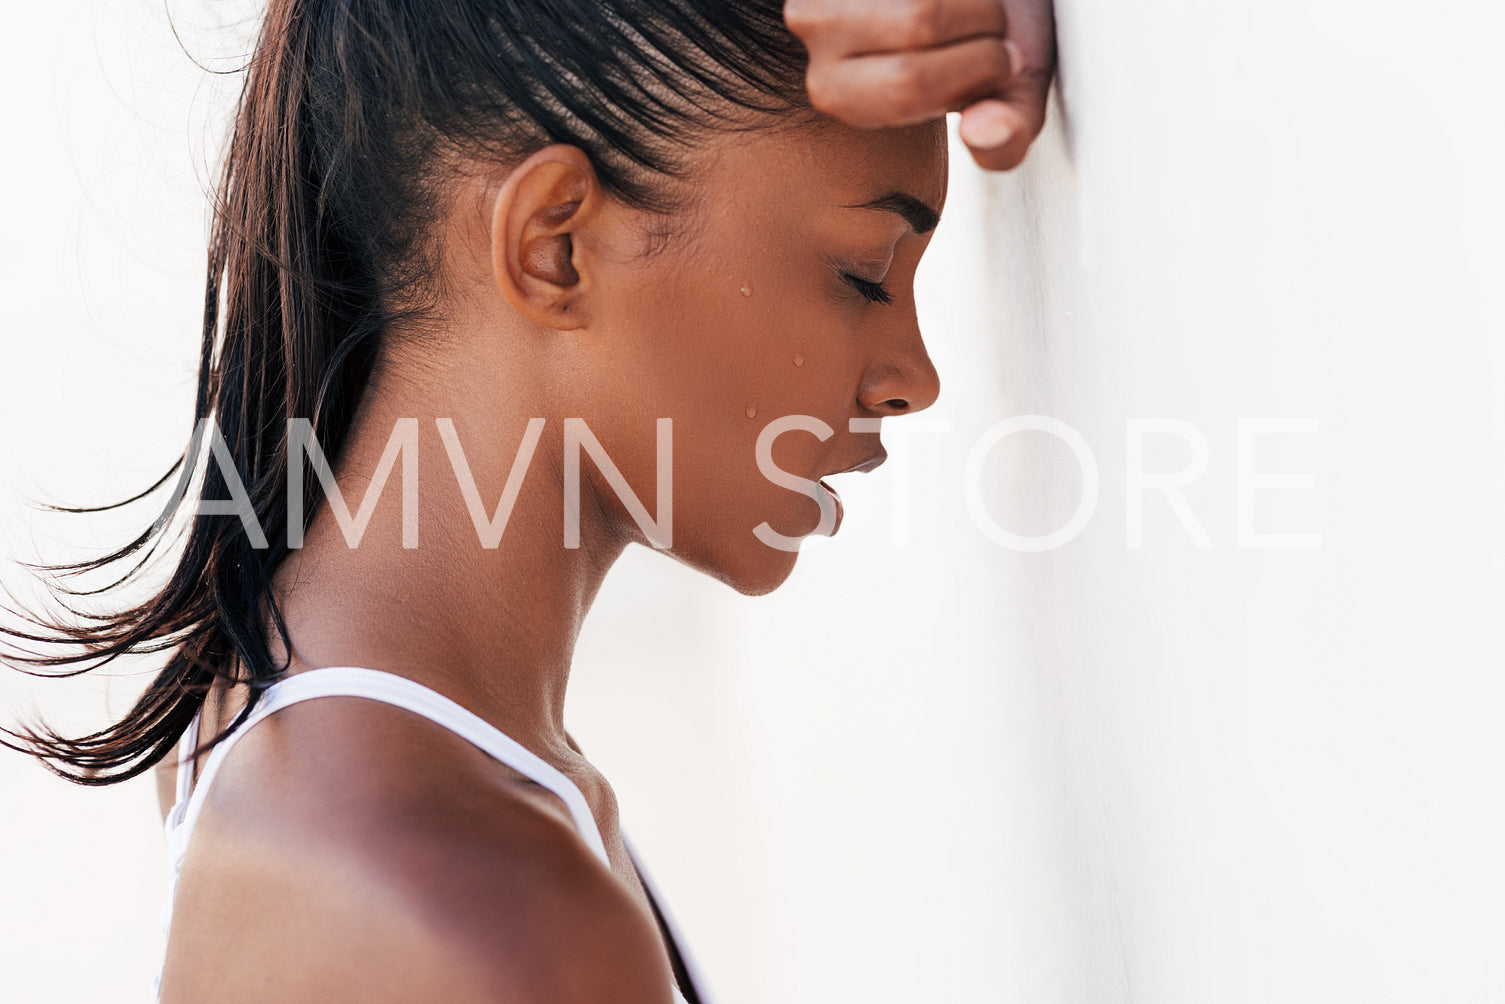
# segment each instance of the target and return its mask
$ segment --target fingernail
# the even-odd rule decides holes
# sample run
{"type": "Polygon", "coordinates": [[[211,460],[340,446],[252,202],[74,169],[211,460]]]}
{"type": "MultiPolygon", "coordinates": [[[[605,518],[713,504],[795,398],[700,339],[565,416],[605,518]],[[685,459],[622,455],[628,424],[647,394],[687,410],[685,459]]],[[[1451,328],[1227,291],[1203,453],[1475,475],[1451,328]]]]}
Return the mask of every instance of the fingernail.
{"type": "Polygon", "coordinates": [[[960,138],[972,149],[991,149],[1005,145],[1014,136],[1014,130],[1003,110],[985,109],[963,117],[959,127],[960,138]]]}

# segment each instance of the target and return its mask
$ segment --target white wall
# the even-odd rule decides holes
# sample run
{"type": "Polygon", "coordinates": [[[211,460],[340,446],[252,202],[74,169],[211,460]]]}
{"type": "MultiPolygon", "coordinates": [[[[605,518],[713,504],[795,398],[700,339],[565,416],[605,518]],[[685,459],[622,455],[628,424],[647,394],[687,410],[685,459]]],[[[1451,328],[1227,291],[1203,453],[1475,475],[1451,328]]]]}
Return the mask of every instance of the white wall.
{"type": "MultiPolygon", "coordinates": [[[[986,179],[957,158],[945,221],[920,274],[928,337],[945,389],[934,410],[885,429],[891,463],[842,489],[848,517],[838,538],[810,543],[791,582],[770,597],[748,600],[649,552],[631,552],[604,589],[579,650],[569,725],[618,788],[626,825],[724,1004],[946,1001],[1180,1002],[1483,1001],[1505,998],[1501,943],[1500,657],[1493,630],[1502,597],[1500,338],[1500,82],[1490,54],[1505,17],[1482,0],[1414,6],[1353,0],[1253,5],[1062,0],[1065,109],[1022,173],[986,179]],[[963,492],[968,456],[995,422],[1026,413],[1067,422],[1093,449],[1101,494],[1081,535],[1042,554],[1008,550],[982,534],[963,492]],[[1142,548],[1126,546],[1127,421],[1142,417],[1178,418],[1206,435],[1207,471],[1183,493],[1212,546],[1198,549],[1161,495],[1144,497],[1142,548]],[[1309,490],[1254,494],[1256,531],[1321,534],[1317,549],[1239,547],[1237,421],[1268,417],[1315,420],[1317,432],[1257,439],[1255,470],[1313,476],[1309,490]]],[[[204,134],[224,102],[177,50],[154,2],[30,4],[0,59],[11,127],[0,376],[1,521],[8,558],[121,540],[124,521],[27,515],[16,492],[79,503],[121,496],[167,466],[188,432],[200,281],[204,134]]],[[[156,966],[161,844],[149,789],[74,790],[11,755],[0,757],[0,1000],[130,1000],[156,966]]],[[[1025,432],[985,455],[979,497],[992,518],[1019,533],[1048,533],[1076,508],[1082,476],[1070,452],[1046,434],[1025,432]]],[[[100,704],[98,689],[26,685],[2,675],[0,701],[82,721],[100,704]]],[[[1163,434],[1146,440],[1145,470],[1169,474],[1186,465],[1191,445],[1163,434]]],[[[191,29],[221,8],[190,5],[191,29]]]]}
{"type": "MultiPolygon", "coordinates": [[[[1070,546],[1031,558],[1000,558],[999,571],[1025,584],[1007,615],[1030,635],[1027,662],[1003,670],[1050,680],[1055,700],[1032,709],[1064,723],[1051,769],[1060,786],[1070,931],[1055,999],[1089,1002],[1487,1001],[1505,999],[1501,956],[1504,820],[1498,793],[1505,553],[1500,278],[1502,270],[1500,10],[1491,4],[1075,2],[1061,12],[1071,158],[1049,149],[1023,174],[991,185],[1002,413],[1040,411],[1068,422],[1094,446],[1103,489],[1093,522],[1070,546]],[[1126,547],[1127,421],[1152,415],[1184,420],[1206,434],[1207,470],[1184,494],[1212,545],[1201,550],[1158,494],[1145,496],[1142,549],[1126,547]],[[1257,549],[1239,546],[1239,419],[1308,418],[1316,432],[1258,438],[1254,469],[1312,476],[1310,490],[1254,495],[1256,531],[1320,534],[1317,549],[1257,549]]],[[[1011,476],[1020,493],[1038,484],[1060,523],[1077,502],[1076,466],[1059,447],[1011,476]]],[[[1174,473],[1191,458],[1189,443],[1163,435],[1149,440],[1145,470],[1174,473]]],[[[985,1000],[1029,999],[1007,974],[990,980],[985,1000]]]]}

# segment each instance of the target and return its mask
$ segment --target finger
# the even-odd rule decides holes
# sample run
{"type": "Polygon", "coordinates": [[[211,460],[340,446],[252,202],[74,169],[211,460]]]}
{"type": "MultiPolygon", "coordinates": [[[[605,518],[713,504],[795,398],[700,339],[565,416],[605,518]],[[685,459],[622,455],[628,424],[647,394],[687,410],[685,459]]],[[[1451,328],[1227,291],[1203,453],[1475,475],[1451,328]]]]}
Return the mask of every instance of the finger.
{"type": "Polygon", "coordinates": [[[858,127],[871,128],[912,124],[941,116],[986,96],[1004,93],[1013,74],[1007,49],[998,37],[979,37],[942,47],[879,55],[869,55],[811,64],[806,78],[812,105],[823,112],[858,127]]]}
{"type": "Polygon", "coordinates": [[[1019,165],[1024,159],[1031,145],[1043,128],[1045,117],[1045,99],[1032,93],[1021,100],[1012,102],[1000,99],[986,99],[970,106],[963,111],[959,125],[959,134],[977,164],[987,170],[1009,170],[1019,165]]]}
{"type": "Polygon", "coordinates": [[[894,0],[876,5],[869,0],[787,0],[784,9],[785,24],[804,41],[815,59],[895,52],[909,49],[937,47],[980,35],[1003,36],[1007,21],[1001,0],[894,0]]]}
{"type": "Polygon", "coordinates": [[[1021,162],[1045,125],[1047,99],[1056,61],[1054,21],[1050,3],[1039,0],[1002,0],[1008,19],[1008,36],[1005,44],[1016,73],[1005,90],[993,96],[998,100],[981,101],[963,110],[959,133],[976,161],[982,167],[995,170],[1011,169],[1021,162]]]}

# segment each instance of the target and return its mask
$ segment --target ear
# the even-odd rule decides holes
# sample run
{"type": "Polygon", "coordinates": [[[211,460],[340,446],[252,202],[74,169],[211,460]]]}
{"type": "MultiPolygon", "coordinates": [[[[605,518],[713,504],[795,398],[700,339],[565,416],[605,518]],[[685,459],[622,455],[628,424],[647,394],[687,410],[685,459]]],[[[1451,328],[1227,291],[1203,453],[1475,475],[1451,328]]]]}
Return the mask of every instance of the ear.
{"type": "Polygon", "coordinates": [[[543,325],[560,330],[575,330],[589,322],[586,311],[593,275],[585,262],[591,242],[591,227],[599,221],[606,197],[588,156],[577,147],[555,143],[534,153],[513,170],[494,199],[491,230],[492,267],[495,281],[506,299],[518,312],[543,325]]]}

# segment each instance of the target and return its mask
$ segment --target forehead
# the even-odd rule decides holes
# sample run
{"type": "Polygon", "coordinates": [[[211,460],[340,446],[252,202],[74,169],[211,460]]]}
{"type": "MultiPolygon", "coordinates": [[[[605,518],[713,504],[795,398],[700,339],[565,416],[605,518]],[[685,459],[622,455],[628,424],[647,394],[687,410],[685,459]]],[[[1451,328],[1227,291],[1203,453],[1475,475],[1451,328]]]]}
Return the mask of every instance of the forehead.
{"type": "Polygon", "coordinates": [[[946,199],[948,162],[946,126],[944,120],[903,127],[871,130],[854,128],[824,116],[814,122],[786,128],[718,134],[708,149],[711,185],[727,195],[760,201],[770,210],[804,204],[854,205],[898,193],[910,195],[939,213],[946,199]]]}

